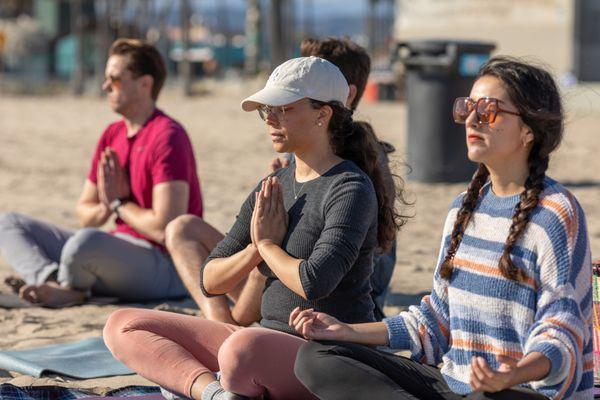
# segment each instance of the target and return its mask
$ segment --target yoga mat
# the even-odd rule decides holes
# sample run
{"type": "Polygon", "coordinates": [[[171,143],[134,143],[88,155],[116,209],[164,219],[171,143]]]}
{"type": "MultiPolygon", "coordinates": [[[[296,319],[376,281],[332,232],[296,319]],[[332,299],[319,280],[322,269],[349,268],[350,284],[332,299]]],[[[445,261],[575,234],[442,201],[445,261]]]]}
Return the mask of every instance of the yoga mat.
{"type": "Polygon", "coordinates": [[[84,379],[120,375],[127,375],[135,373],[114,358],[104,343],[102,337],[95,337],[76,342],[48,346],[24,350],[8,351],[0,351],[0,369],[17,372],[36,377],[49,373],[84,379]]]}
{"type": "Polygon", "coordinates": [[[98,396],[90,391],[78,389],[74,389],[56,386],[37,386],[19,387],[9,384],[2,384],[0,387],[0,399],[5,400],[73,400],[78,399],[97,400],[104,399],[111,400],[128,398],[138,400],[165,400],[160,394],[158,387],[136,386],[131,386],[109,391],[106,396],[98,396]]]}

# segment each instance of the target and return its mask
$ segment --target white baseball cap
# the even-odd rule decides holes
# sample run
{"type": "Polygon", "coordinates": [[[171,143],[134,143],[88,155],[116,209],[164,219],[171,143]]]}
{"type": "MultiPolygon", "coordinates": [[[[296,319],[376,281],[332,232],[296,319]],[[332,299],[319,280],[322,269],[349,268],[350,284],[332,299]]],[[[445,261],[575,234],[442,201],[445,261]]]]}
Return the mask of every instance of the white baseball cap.
{"type": "Polygon", "coordinates": [[[279,106],[286,105],[304,98],[308,98],[325,102],[338,101],[345,106],[349,91],[348,83],[338,67],[326,60],[312,56],[291,59],[278,66],[271,74],[264,88],[241,102],[243,111],[255,111],[260,105],[279,106]]]}

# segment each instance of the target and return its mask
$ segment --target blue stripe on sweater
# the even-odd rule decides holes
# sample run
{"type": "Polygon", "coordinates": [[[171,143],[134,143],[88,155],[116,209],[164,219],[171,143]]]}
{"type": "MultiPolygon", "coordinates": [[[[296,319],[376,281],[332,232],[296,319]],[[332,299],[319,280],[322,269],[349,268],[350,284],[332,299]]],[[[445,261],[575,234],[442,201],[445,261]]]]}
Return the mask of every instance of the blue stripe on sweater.
{"type": "MultiPolygon", "coordinates": [[[[453,332],[457,330],[465,331],[468,335],[469,332],[485,332],[486,336],[495,339],[510,342],[519,343],[519,333],[513,328],[492,325],[480,320],[467,319],[456,317],[452,317],[450,320],[451,327],[453,332]]],[[[490,315],[490,319],[494,319],[497,324],[499,320],[494,315],[490,315]]],[[[459,311],[458,315],[466,315],[459,311]]]]}
{"type": "Polygon", "coordinates": [[[488,312],[477,309],[469,305],[463,305],[453,304],[452,318],[456,318],[455,315],[466,315],[471,316],[487,326],[492,327],[500,327],[506,324],[512,324],[515,333],[525,335],[529,332],[529,323],[525,321],[515,321],[504,315],[499,315],[496,313],[488,312]]]}
{"type": "MultiPolygon", "coordinates": [[[[504,242],[491,241],[466,234],[463,237],[460,246],[467,246],[473,249],[482,250],[490,254],[498,254],[503,252],[504,242]]],[[[516,244],[511,253],[511,257],[517,257],[530,263],[535,264],[537,261],[537,253],[516,244]]]]}
{"type": "Polygon", "coordinates": [[[454,364],[458,366],[470,366],[472,357],[480,357],[484,358],[491,368],[495,370],[499,368],[499,364],[496,359],[495,355],[481,351],[469,349],[463,349],[453,348],[445,355],[450,358],[451,358],[454,364]]]}
{"type": "Polygon", "coordinates": [[[472,389],[470,385],[461,381],[455,379],[449,376],[445,375],[444,374],[444,378],[449,387],[451,388],[453,392],[460,394],[467,394],[472,392],[472,389]]]}
{"type": "Polygon", "coordinates": [[[496,299],[513,301],[521,305],[530,309],[534,309],[535,305],[535,291],[530,287],[515,281],[510,281],[505,278],[478,274],[459,268],[455,268],[453,274],[451,284],[452,287],[475,294],[496,299]],[[509,297],[509,294],[519,293],[518,298],[509,297]]]}
{"type": "Polygon", "coordinates": [[[581,318],[579,305],[574,299],[570,298],[561,298],[559,299],[555,299],[551,302],[537,309],[535,318],[538,319],[542,317],[543,315],[548,314],[556,315],[558,313],[567,313],[577,318],[581,318]]]}

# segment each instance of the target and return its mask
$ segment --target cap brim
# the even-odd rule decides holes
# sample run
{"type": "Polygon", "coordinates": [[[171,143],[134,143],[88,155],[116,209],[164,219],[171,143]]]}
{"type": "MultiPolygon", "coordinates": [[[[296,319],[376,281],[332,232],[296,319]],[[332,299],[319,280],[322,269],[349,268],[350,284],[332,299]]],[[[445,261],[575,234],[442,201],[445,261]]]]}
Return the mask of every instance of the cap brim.
{"type": "Polygon", "coordinates": [[[302,95],[291,91],[279,88],[270,87],[266,87],[242,101],[241,104],[242,109],[247,112],[256,110],[260,105],[281,106],[289,104],[304,98],[302,95]]]}

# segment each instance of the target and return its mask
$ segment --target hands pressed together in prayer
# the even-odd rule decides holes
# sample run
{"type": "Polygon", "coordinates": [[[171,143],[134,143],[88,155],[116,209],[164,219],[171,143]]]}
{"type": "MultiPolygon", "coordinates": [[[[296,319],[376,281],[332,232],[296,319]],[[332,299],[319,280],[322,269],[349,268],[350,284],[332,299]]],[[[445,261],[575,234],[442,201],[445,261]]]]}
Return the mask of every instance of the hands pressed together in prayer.
{"type": "Polygon", "coordinates": [[[277,177],[270,177],[262,182],[260,191],[255,194],[255,204],[251,221],[251,239],[253,244],[258,248],[260,244],[273,244],[280,246],[287,231],[288,225],[288,215],[283,202],[283,193],[281,183],[277,177]]]}
{"type": "Polygon", "coordinates": [[[100,201],[108,207],[114,200],[128,198],[130,195],[130,189],[129,180],[127,172],[120,164],[117,153],[111,147],[106,147],[101,154],[97,170],[97,188],[100,201]]]}

